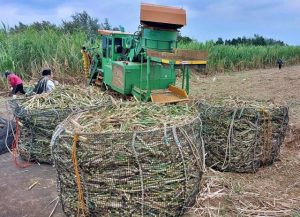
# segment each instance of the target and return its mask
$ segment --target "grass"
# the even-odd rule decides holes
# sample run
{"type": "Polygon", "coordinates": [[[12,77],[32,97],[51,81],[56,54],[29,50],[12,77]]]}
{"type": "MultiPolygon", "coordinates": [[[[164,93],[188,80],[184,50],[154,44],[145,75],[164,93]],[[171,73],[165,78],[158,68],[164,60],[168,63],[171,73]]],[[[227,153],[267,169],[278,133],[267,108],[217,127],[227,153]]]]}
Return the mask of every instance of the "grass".
{"type": "MultiPolygon", "coordinates": [[[[55,73],[61,75],[60,77],[82,75],[82,57],[80,51],[81,47],[87,40],[87,36],[84,32],[79,32],[71,34],[64,33],[56,30],[49,29],[38,31],[33,29],[29,29],[19,33],[8,33],[4,30],[0,31],[0,72],[7,70],[12,70],[25,79],[29,79],[36,76],[40,72],[42,67],[51,67],[55,73]]],[[[179,43],[178,47],[184,49],[203,50],[207,50],[209,54],[208,64],[207,68],[210,73],[247,70],[261,68],[267,68],[276,66],[276,59],[281,58],[284,60],[286,65],[291,65],[300,63],[300,47],[292,46],[250,46],[242,45],[234,46],[216,45],[212,42],[202,43],[193,42],[189,43],[179,43]]]]}
{"type": "Polygon", "coordinates": [[[20,33],[8,34],[5,32],[0,32],[0,71],[11,70],[15,72],[23,78],[28,79],[40,72],[42,67],[49,67],[53,69],[55,73],[72,75],[77,73],[81,73],[82,67],[82,62],[80,50],[82,45],[86,40],[86,34],[79,32],[75,34],[67,34],[53,30],[47,30],[37,31],[30,29],[20,33]]]}
{"type": "Polygon", "coordinates": [[[300,46],[259,46],[239,45],[235,46],[231,45],[216,45],[211,42],[204,43],[192,42],[190,43],[180,43],[178,47],[184,49],[201,50],[205,50],[209,52],[208,64],[207,68],[209,72],[241,71],[246,70],[254,69],[267,68],[276,66],[276,62],[279,57],[284,60],[285,65],[292,65],[300,63],[300,46]]]}

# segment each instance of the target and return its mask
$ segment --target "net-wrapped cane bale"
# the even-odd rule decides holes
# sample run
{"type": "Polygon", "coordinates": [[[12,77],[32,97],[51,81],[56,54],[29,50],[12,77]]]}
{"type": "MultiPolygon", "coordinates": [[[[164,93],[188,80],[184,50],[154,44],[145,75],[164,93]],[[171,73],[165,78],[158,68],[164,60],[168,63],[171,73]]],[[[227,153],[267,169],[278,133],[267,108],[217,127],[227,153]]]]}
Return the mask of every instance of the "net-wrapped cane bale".
{"type": "Polygon", "coordinates": [[[280,151],[280,147],[284,140],[289,119],[288,116],[288,107],[283,107],[256,105],[249,103],[235,104],[231,104],[219,105],[199,104],[200,114],[203,124],[203,137],[205,145],[206,155],[206,165],[222,171],[239,172],[256,172],[259,167],[272,164],[277,157],[280,151]]]}
{"type": "Polygon", "coordinates": [[[127,103],[125,104],[114,105],[98,110],[88,111],[71,115],[57,129],[52,138],[52,148],[56,170],[58,175],[58,186],[63,209],[67,216],[77,216],[78,212],[83,213],[87,216],[180,216],[183,212],[185,207],[193,204],[200,187],[199,183],[202,175],[204,152],[201,134],[201,121],[197,114],[196,110],[190,107],[176,105],[170,106],[160,106],[152,104],[143,104],[127,103]]]}
{"type": "Polygon", "coordinates": [[[109,102],[109,98],[104,96],[99,92],[94,91],[90,89],[83,90],[78,87],[64,87],[55,89],[52,93],[36,95],[32,97],[15,100],[11,100],[10,104],[14,111],[14,115],[18,121],[20,128],[20,138],[18,148],[19,154],[24,160],[33,161],[37,161],[43,163],[52,163],[50,143],[53,132],[59,123],[62,121],[73,111],[101,105],[109,102]]]}

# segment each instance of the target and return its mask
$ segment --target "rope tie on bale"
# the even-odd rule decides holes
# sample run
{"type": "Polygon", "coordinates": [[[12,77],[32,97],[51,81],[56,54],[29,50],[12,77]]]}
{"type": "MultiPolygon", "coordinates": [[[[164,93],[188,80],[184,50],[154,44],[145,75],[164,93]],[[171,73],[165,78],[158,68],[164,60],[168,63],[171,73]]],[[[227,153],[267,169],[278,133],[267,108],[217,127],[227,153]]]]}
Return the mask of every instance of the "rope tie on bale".
{"type": "Polygon", "coordinates": [[[185,181],[184,190],[184,198],[186,198],[187,187],[188,183],[187,172],[186,165],[182,150],[182,145],[180,143],[177,135],[175,126],[172,127],[172,131],[174,139],[174,140],[178,148],[181,158],[183,164],[184,174],[185,181]]]}
{"type": "Polygon", "coordinates": [[[86,205],[84,201],[83,190],[82,191],[81,179],[78,167],[77,154],[76,147],[79,141],[79,136],[76,132],[73,138],[72,153],[72,160],[75,174],[77,186],[78,196],[78,201],[79,205],[77,215],[78,216],[80,215],[80,211],[82,211],[83,216],[87,216],[87,210],[86,205]]]}
{"type": "Polygon", "coordinates": [[[184,129],[180,127],[179,129],[190,146],[191,149],[197,163],[198,168],[200,169],[204,169],[205,167],[205,162],[201,162],[199,158],[195,157],[197,156],[201,156],[201,153],[200,155],[199,150],[195,144],[190,138],[187,133],[184,129]],[[196,150],[196,154],[195,152],[196,150]]]}
{"type": "Polygon", "coordinates": [[[164,123],[164,140],[163,138],[164,144],[169,145],[169,140],[167,134],[167,125],[168,124],[164,123]]]}
{"type": "Polygon", "coordinates": [[[253,147],[253,154],[252,161],[251,163],[253,172],[256,172],[257,170],[256,165],[255,167],[255,162],[258,160],[256,155],[257,147],[258,143],[259,145],[259,128],[258,123],[260,119],[260,114],[261,113],[257,112],[255,123],[255,137],[253,147]]]}
{"type": "Polygon", "coordinates": [[[132,147],[135,157],[137,165],[138,163],[139,171],[140,179],[142,195],[141,194],[142,199],[141,204],[141,213],[142,217],[144,216],[144,186],[143,173],[140,162],[139,163],[138,153],[136,152],[135,145],[136,136],[136,132],[133,133],[132,142],[132,147]]]}
{"type": "Polygon", "coordinates": [[[25,156],[25,152],[27,155],[28,153],[28,162],[30,159],[30,154],[32,151],[34,140],[34,136],[33,136],[34,134],[33,125],[30,124],[28,128],[29,128],[29,133],[30,131],[29,136],[30,134],[29,138],[30,136],[29,142],[30,140],[29,144],[30,143],[28,152],[26,153],[25,150],[23,155],[25,156]]]}
{"type": "Polygon", "coordinates": [[[140,144],[142,144],[153,154],[155,154],[155,151],[143,140],[140,136],[136,136],[136,139],[142,143],[140,144]]]}
{"type": "Polygon", "coordinates": [[[233,113],[231,122],[228,133],[227,140],[227,144],[225,156],[224,161],[222,167],[223,170],[227,168],[230,165],[231,161],[231,146],[233,134],[233,129],[235,118],[237,112],[237,108],[236,107],[233,113]],[[228,164],[226,165],[225,166],[227,159],[228,156],[228,164]]]}
{"type": "Polygon", "coordinates": [[[272,148],[272,126],[270,113],[267,109],[263,108],[261,109],[262,115],[262,121],[263,119],[262,128],[263,133],[262,136],[262,144],[263,142],[262,151],[262,165],[266,165],[268,160],[268,155],[271,154],[272,148]]]}
{"type": "Polygon", "coordinates": [[[201,143],[202,159],[203,162],[202,163],[203,171],[206,172],[206,163],[205,165],[206,159],[205,161],[206,157],[205,147],[204,140],[202,134],[203,125],[202,121],[200,117],[198,117],[198,119],[200,124],[199,135],[201,143]]]}
{"type": "MultiPolygon", "coordinates": [[[[56,141],[61,133],[65,130],[63,126],[64,125],[59,124],[56,129],[54,133],[51,135],[53,135],[51,139],[50,144],[51,147],[53,146],[55,145],[56,141]]],[[[51,149],[51,154],[53,154],[52,151],[53,151],[52,148],[51,149]]]]}
{"type": "Polygon", "coordinates": [[[25,168],[31,165],[30,164],[28,161],[26,163],[22,164],[19,163],[17,159],[18,153],[18,147],[20,135],[20,131],[19,120],[16,116],[16,132],[14,136],[13,145],[12,143],[13,154],[13,158],[15,165],[19,168],[25,168]]]}

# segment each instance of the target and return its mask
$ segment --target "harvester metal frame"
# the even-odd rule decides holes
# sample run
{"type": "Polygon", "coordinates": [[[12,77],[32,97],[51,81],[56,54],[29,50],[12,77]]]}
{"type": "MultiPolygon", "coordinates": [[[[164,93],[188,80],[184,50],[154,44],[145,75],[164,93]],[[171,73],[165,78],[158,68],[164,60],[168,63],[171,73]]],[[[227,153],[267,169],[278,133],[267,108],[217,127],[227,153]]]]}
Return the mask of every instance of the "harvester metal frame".
{"type": "Polygon", "coordinates": [[[84,63],[84,67],[85,73],[89,75],[90,79],[89,83],[102,84],[124,95],[133,95],[137,100],[144,101],[152,101],[156,103],[174,103],[188,100],[190,76],[190,65],[206,65],[208,53],[204,51],[199,51],[183,50],[177,49],[177,41],[178,29],[186,24],[186,18],[185,11],[179,8],[142,4],[141,7],[141,23],[140,30],[134,34],[127,33],[119,31],[103,30],[98,30],[101,37],[101,46],[87,49],[83,52],[83,58],[86,62],[89,55],[90,63],[84,63]],[[181,87],[176,87],[176,69],[180,69],[182,73],[182,82],[181,87]],[[90,67],[89,73],[86,72],[88,64],[90,67]],[[151,13],[156,12],[155,16],[151,13]]]}

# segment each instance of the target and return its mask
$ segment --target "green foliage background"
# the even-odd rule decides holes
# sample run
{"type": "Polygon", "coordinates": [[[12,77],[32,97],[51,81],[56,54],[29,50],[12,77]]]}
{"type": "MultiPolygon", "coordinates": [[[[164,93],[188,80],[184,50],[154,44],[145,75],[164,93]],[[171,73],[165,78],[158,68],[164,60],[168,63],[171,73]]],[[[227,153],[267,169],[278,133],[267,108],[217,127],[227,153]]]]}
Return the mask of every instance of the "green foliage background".
{"type": "MultiPolygon", "coordinates": [[[[49,67],[53,69],[55,73],[61,77],[75,77],[82,74],[82,57],[80,51],[83,44],[96,33],[97,29],[109,29],[118,30],[124,27],[112,27],[106,18],[103,23],[99,23],[98,19],[91,18],[86,12],[73,14],[71,21],[62,21],[62,25],[58,26],[47,21],[37,22],[30,25],[26,25],[22,23],[10,28],[2,24],[0,31],[0,72],[10,70],[15,72],[25,79],[31,79],[32,77],[39,76],[39,73],[43,67],[49,67]]],[[[179,35],[179,40],[178,47],[183,49],[204,50],[209,52],[207,72],[212,73],[228,71],[235,71],[271,67],[275,67],[277,59],[281,57],[286,65],[296,64],[300,63],[300,47],[287,45],[282,42],[271,39],[267,39],[257,35],[253,38],[248,39],[244,37],[225,41],[220,38],[215,42],[211,41],[204,43],[200,43],[186,36],[179,35]]],[[[4,81],[0,79],[0,87],[4,81]]]]}
{"type": "Polygon", "coordinates": [[[64,33],[49,29],[50,30],[45,30],[37,31],[33,29],[28,29],[20,33],[7,34],[2,32],[0,36],[1,41],[0,46],[0,71],[11,70],[22,76],[23,78],[28,79],[35,74],[40,72],[42,67],[49,67],[60,73],[65,74],[79,73],[81,70],[81,56],[80,49],[83,43],[87,38],[86,34],[82,32],[77,32],[72,34],[68,33],[64,33]]]}
{"type": "Polygon", "coordinates": [[[247,45],[239,44],[241,45],[216,45],[213,41],[209,42],[203,43],[193,41],[188,43],[179,43],[178,47],[183,49],[204,50],[208,51],[209,55],[208,61],[208,65],[207,69],[209,73],[231,71],[237,71],[263,68],[276,67],[276,63],[278,59],[282,59],[285,65],[292,65],[300,63],[300,46],[276,45],[261,46],[247,45]]]}

